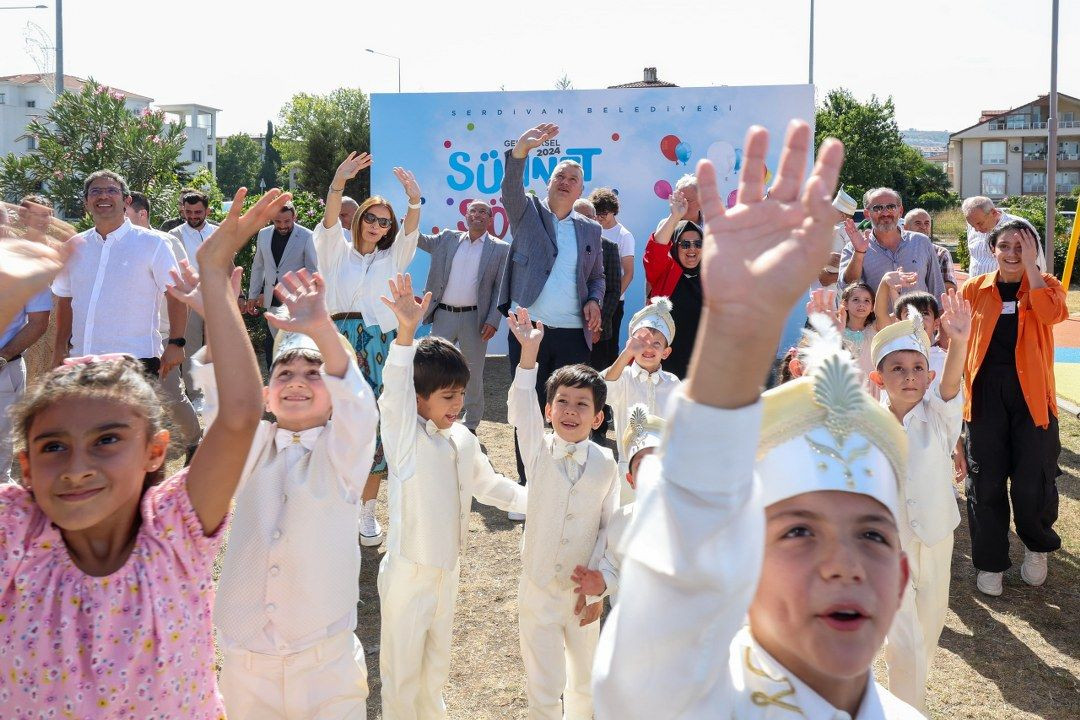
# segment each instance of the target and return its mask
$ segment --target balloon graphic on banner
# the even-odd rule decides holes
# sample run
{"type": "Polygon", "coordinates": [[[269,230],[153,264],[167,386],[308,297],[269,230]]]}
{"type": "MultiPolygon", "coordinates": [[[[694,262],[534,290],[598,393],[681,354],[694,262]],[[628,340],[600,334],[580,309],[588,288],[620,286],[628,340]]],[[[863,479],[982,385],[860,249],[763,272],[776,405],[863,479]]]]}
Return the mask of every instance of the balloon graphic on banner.
{"type": "Polygon", "coordinates": [[[676,154],[676,148],[682,142],[677,136],[669,134],[663,137],[660,142],[660,149],[663,156],[673,162],[678,162],[678,157],[676,154]]]}
{"type": "Polygon", "coordinates": [[[734,165],[732,169],[737,172],[741,169],[742,161],[742,149],[738,147],[735,151],[735,160],[734,165]]]}
{"type": "Polygon", "coordinates": [[[654,185],[653,191],[660,199],[667,200],[670,196],[672,192],[672,188],[670,184],[667,180],[658,180],[654,185]]]}
{"type": "Polygon", "coordinates": [[[737,190],[732,190],[729,194],[726,201],[726,207],[729,208],[733,207],[735,205],[737,197],[737,190]]]}
{"type": "Polygon", "coordinates": [[[685,165],[690,158],[692,152],[691,147],[687,142],[680,142],[675,149],[675,153],[678,161],[685,165]]]}
{"type": "Polygon", "coordinates": [[[736,152],[731,143],[724,141],[716,141],[709,146],[706,156],[713,164],[716,170],[719,175],[727,175],[735,168],[736,158],[736,152]]]}

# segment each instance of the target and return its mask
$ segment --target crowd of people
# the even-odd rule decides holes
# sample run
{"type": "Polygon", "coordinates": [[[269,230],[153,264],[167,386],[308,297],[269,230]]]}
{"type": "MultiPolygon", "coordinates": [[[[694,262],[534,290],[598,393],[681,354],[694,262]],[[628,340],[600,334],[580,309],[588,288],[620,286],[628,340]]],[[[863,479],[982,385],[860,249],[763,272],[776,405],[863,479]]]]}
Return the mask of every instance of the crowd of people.
{"type": "Polygon", "coordinates": [[[378,653],[383,718],[443,718],[460,569],[473,499],[523,521],[517,625],[530,719],[769,717],[778,709],[812,718],[915,718],[926,713],[926,688],[947,607],[959,497],[965,498],[978,592],[999,596],[1008,567],[1010,515],[1026,551],[1020,578],[1039,587],[1056,548],[1058,434],[1051,327],[1068,316],[1062,284],[1041,270],[1041,244],[1033,228],[978,197],[965,201],[973,258],[966,281],[930,235],[930,215],[884,187],[862,198],[870,230],[855,227],[856,202],[837,185],[843,145],[827,139],[806,180],[811,128],[791,122],[774,182],[766,189],[767,132],[749,129],[735,206],[726,209],[708,160],[679,181],[641,257],[649,302],[632,312],[623,342],[624,294],[636,271],[634,235],[618,222],[619,198],[605,187],[585,194],[582,166],[569,159],[554,166],[545,196],[525,194],[522,177],[528,154],[560,132],[552,123],[527,129],[506,154],[502,196],[513,240],[495,237],[489,204],[470,203],[464,231],[420,232],[421,190],[411,171],[393,169],[407,202],[401,219],[389,197],[344,198],[344,184],[371,165],[370,155],[352,152],[337,168],[317,227],[300,227],[288,194],[272,189],[242,215],[243,189],[219,227],[207,221],[210,200],[196,189],[181,193],[179,222],[150,229],[150,200],[108,169],[87,176],[83,196],[94,227],[78,235],[52,217],[48,199],[34,195],[0,215],[0,408],[3,412],[0,499],[0,703],[13,717],[364,718],[368,692],[365,654],[355,633],[361,546],[385,545],[377,579],[381,621],[378,653]],[[487,343],[506,327],[517,479],[496,473],[478,439],[487,343]],[[28,387],[21,354],[43,335],[55,312],[54,368],[28,387]],[[798,347],[776,350],[788,310],[805,301],[809,321],[798,347]],[[242,320],[244,312],[266,318],[265,382],[242,320]],[[432,257],[424,290],[406,272],[418,248],[432,257]],[[256,251],[246,292],[235,256],[255,235],[256,251]],[[875,683],[870,665],[884,646],[889,689],[875,683]],[[389,521],[384,533],[375,513],[383,481],[389,521]],[[184,455],[185,468],[165,478],[171,451],[184,455]],[[224,543],[220,579],[212,570],[224,543]]]}

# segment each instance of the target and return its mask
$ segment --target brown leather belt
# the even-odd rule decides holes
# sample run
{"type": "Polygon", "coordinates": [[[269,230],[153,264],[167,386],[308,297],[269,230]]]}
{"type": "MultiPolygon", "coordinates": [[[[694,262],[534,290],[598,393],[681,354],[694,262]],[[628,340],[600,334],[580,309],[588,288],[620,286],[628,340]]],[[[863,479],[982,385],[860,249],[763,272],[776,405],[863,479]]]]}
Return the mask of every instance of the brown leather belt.
{"type": "Polygon", "coordinates": [[[337,313],[330,316],[333,321],[354,319],[363,321],[363,315],[359,312],[345,312],[341,313],[337,313]]]}

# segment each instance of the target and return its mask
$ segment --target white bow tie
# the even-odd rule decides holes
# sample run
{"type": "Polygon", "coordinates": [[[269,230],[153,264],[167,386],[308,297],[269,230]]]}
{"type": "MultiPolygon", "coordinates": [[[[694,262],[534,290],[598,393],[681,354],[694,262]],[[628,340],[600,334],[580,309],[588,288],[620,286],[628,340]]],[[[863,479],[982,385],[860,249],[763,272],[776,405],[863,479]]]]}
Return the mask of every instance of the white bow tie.
{"type": "Polygon", "coordinates": [[[651,373],[647,370],[639,366],[635,366],[635,375],[637,380],[641,382],[646,382],[655,385],[659,384],[660,372],[651,373]]]}
{"type": "Polygon", "coordinates": [[[588,440],[582,441],[578,443],[568,443],[560,438],[556,435],[553,440],[552,453],[556,459],[561,459],[572,458],[579,466],[585,464],[588,453],[588,440]]]}
{"type": "Polygon", "coordinates": [[[429,436],[433,436],[439,434],[448,440],[451,440],[451,428],[440,429],[432,419],[426,420],[425,429],[429,436]]]}
{"type": "Polygon", "coordinates": [[[324,425],[298,432],[277,428],[275,435],[275,441],[276,449],[279,453],[286,448],[297,444],[302,445],[304,449],[311,450],[324,429],[324,425]]]}

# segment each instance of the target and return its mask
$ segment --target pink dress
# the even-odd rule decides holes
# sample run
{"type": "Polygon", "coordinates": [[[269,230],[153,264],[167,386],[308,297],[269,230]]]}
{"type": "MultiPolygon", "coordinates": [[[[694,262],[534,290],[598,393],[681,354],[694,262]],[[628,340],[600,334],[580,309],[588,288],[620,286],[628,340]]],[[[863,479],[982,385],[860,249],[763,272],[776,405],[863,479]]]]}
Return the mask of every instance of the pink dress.
{"type": "Polygon", "coordinates": [[[211,616],[213,598],[212,567],[227,521],[212,536],[206,537],[186,492],[186,470],[147,490],[141,502],[142,522],[130,557],[120,569],[106,577],[91,577],[74,566],[58,528],[51,524],[26,489],[16,484],[0,485],[0,714],[5,718],[137,718],[214,719],[226,717],[216,681],[211,616]]]}

